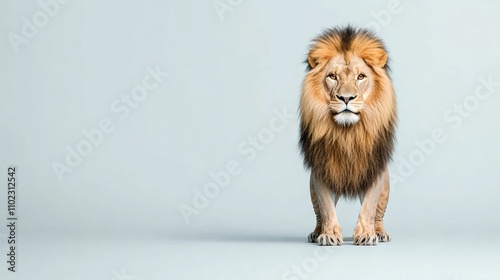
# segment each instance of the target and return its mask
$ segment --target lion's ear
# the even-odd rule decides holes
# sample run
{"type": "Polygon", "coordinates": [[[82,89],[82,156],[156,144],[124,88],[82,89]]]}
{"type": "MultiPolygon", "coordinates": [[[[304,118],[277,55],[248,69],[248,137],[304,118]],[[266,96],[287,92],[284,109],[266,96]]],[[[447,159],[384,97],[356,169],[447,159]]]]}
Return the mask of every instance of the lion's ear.
{"type": "Polygon", "coordinates": [[[362,55],[367,63],[373,66],[382,68],[386,65],[387,61],[387,54],[383,49],[377,48],[375,49],[370,49],[365,51],[362,55]]]}
{"type": "Polygon", "coordinates": [[[309,65],[309,66],[312,70],[318,63],[317,60],[318,59],[314,57],[315,50],[313,49],[311,50],[310,50],[308,54],[307,61],[309,65]]]}
{"type": "Polygon", "coordinates": [[[310,69],[313,69],[320,64],[325,63],[323,62],[328,61],[335,55],[331,50],[322,48],[314,48],[309,51],[309,53],[307,59],[308,64],[310,69]]]}

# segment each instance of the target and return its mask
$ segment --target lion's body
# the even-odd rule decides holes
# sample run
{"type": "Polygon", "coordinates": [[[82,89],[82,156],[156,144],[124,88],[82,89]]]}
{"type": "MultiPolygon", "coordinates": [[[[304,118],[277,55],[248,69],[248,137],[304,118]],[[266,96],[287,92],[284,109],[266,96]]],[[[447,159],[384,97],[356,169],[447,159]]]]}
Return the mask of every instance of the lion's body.
{"type": "Polygon", "coordinates": [[[300,105],[301,125],[300,143],[306,167],[311,168],[311,196],[317,217],[318,224],[310,239],[323,245],[335,245],[343,242],[334,207],[340,196],[365,198],[355,232],[355,244],[366,245],[376,244],[375,227],[383,231],[376,233],[382,241],[388,241],[389,237],[383,229],[382,220],[388,200],[389,186],[387,168],[393,149],[395,124],[397,120],[395,94],[388,74],[387,53],[382,42],[368,31],[347,27],[327,30],[324,34],[315,39],[308,56],[308,72],[304,81],[300,105]],[[336,197],[334,205],[325,197],[331,193],[336,197]],[[376,215],[379,222],[375,226],[376,215]]]}

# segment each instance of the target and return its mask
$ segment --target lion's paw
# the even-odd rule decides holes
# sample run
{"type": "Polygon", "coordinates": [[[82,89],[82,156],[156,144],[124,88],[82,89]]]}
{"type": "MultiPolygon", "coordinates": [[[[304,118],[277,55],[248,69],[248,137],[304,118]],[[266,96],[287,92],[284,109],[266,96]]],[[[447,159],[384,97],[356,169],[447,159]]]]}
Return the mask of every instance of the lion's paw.
{"type": "Polygon", "coordinates": [[[390,236],[387,232],[383,231],[377,231],[376,234],[379,242],[389,242],[391,241],[391,237],[390,236]]]}
{"type": "Polygon", "coordinates": [[[342,244],[343,243],[342,236],[341,236],[337,234],[322,234],[317,237],[316,242],[321,246],[338,246],[342,244]]]}
{"type": "Polygon", "coordinates": [[[376,245],[378,241],[377,235],[376,234],[362,233],[353,237],[353,244],[356,245],[367,246],[376,245]]]}

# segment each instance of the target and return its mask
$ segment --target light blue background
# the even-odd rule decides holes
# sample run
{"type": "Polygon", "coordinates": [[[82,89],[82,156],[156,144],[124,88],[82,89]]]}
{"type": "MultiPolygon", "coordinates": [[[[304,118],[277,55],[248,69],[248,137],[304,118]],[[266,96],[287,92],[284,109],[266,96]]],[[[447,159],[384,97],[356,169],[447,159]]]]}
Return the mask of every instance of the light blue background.
{"type": "MultiPolygon", "coordinates": [[[[296,114],[305,65],[304,61],[310,41],[325,28],[350,23],[355,26],[379,26],[379,34],[387,44],[399,108],[398,142],[390,175],[401,176],[401,165],[420,149],[416,143],[431,138],[435,128],[447,135],[403,181],[394,184],[385,223],[395,241],[372,248],[355,248],[348,241],[315,269],[308,279],[321,279],[337,273],[345,279],[362,279],[367,275],[384,279],[486,279],[498,275],[500,178],[498,174],[500,85],[494,86],[492,93],[458,121],[454,105],[471,101],[482,77],[500,83],[499,1],[398,1],[400,12],[389,14],[387,1],[228,1],[236,5],[219,17],[211,1],[69,1],[16,52],[9,40],[9,33],[22,34],[23,16],[32,21],[33,15],[42,10],[36,1],[6,1],[0,3],[0,127],[2,134],[0,141],[0,182],[6,182],[7,165],[18,165],[19,273],[8,273],[3,260],[0,273],[11,279],[118,279],[114,273],[124,268],[137,279],[255,279],[282,279],[285,272],[313,255],[315,245],[304,243],[315,222],[309,198],[308,177],[298,151],[298,117],[291,121],[251,160],[237,148],[269,126],[277,110],[296,114]],[[209,172],[220,172],[233,159],[242,171],[187,224],[178,208],[182,204],[192,204],[194,191],[213,181],[209,172]],[[64,163],[68,145],[73,148],[85,138],[82,131],[96,129],[103,118],[109,118],[115,127],[60,183],[51,165],[55,162],[64,163]],[[123,121],[110,107],[114,100],[141,84],[149,66],[170,74],[123,121]]],[[[359,208],[358,203],[340,202],[338,211],[345,238],[351,236],[359,208]]],[[[1,255],[6,251],[6,228],[1,226],[1,255]]],[[[6,209],[5,186],[0,193],[0,209],[6,209]]],[[[7,211],[0,211],[3,222],[7,211]]]]}

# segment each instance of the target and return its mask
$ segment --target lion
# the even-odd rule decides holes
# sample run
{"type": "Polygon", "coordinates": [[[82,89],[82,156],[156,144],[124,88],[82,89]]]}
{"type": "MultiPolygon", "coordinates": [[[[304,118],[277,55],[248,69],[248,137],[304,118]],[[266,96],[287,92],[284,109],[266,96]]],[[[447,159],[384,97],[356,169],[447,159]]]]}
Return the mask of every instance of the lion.
{"type": "Polygon", "coordinates": [[[342,232],[337,217],[335,208],[339,198],[360,198],[361,208],[353,236],[353,244],[358,245],[375,245],[379,242],[389,242],[391,238],[384,228],[383,221],[389,197],[389,183],[388,164],[393,153],[397,112],[395,93],[389,76],[388,55],[383,42],[368,30],[348,26],[329,29],[313,40],[307,58],[307,73],[303,82],[300,103],[300,146],[306,168],[311,170],[310,183],[310,194],[316,218],[316,227],[308,237],[308,242],[315,242],[321,245],[341,245],[343,241],[342,232]]]}

